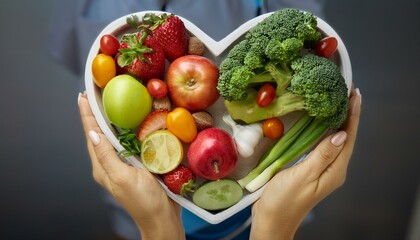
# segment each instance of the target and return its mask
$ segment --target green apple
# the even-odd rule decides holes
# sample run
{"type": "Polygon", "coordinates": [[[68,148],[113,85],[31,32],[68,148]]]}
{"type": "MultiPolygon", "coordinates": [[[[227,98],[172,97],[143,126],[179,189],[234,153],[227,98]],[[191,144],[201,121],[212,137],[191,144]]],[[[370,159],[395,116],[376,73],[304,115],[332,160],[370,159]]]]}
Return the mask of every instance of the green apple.
{"type": "Polygon", "coordinates": [[[145,86],[132,76],[125,74],[119,75],[111,79],[105,87],[102,96],[103,106],[107,117],[111,123],[118,127],[125,129],[129,129],[136,128],[147,116],[151,112],[152,106],[152,99],[145,86]]]}

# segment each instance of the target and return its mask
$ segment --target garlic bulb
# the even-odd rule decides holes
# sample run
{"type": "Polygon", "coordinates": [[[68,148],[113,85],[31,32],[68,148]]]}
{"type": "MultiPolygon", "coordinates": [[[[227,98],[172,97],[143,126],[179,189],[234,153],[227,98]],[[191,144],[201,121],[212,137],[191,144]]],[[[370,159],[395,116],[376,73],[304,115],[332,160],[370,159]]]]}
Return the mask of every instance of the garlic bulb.
{"type": "Polygon", "coordinates": [[[243,157],[250,157],[254,153],[254,149],[263,137],[263,132],[261,123],[255,123],[247,125],[242,125],[238,124],[233,120],[229,114],[224,114],[222,118],[225,123],[231,127],[233,132],[233,136],[232,136],[236,143],[238,149],[238,153],[243,157]]]}

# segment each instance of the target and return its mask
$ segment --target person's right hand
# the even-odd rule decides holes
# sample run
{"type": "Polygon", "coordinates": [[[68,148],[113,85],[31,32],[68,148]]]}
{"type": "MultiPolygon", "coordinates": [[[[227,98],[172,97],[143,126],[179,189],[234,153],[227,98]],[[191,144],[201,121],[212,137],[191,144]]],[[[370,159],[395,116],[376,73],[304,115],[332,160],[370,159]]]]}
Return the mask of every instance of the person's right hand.
{"type": "Polygon", "coordinates": [[[322,141],[318,145],[304,161],[294,166],[279,172],[267,183],[260,198],[253,206],[253,216],[251,234],[251,239],[292,239],[298,227],[310,210],[318,203],[342,185],[345,181],[347,168],[352,153],[356,138],[361,109],[361,96],[358,90],[353,90],[350,97],[350,107],[347,121],[341,130],[336,133],[327,137],[322,141]]]}
{"type": "Polygon", "coordinates": [[[115,197],[115,198],[134,220],[139,228],[143,239],[184,239],[185,237],[181,217],[181,207],[169,198],[155,177],[148,171],[130,166],[122,162],[113,147],[102,132],[97,123],[89,105],[86,95],[80,94],[78,101],[81,118],[86,136],[87,145],[92,165],[94,179],[115,197]]]}

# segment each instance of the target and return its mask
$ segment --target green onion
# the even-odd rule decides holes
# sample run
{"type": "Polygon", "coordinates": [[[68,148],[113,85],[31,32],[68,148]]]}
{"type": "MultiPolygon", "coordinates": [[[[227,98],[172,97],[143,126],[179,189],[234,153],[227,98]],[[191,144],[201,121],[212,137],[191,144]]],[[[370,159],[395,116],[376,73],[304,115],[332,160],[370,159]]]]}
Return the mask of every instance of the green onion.
{"type": "Polygon", "coordinates": [[[266,168],[256,177],[252,181],[248,183],[245,187],[250,193],[255,191],[264,185],[284,166],[291,161],[302,155],[306,151],[324,134],[328,127],[320,120],[316,119],[312,117],[313,120],[310,123],[303,131],[301,130],[299,135],[292,144],[278,159],[273,162],[266,168]]]}
{"type": "Polygon", "coordinates": [[[279,139],[267,153],[263,155],[259,162],[257,166],[252,170],[244,177],[238,181],[242,188],[246,186],[259,175],[285,152],[296,139],[305,128],[312,120],[312,116],[311,118],[306,112],[283,136],[283,137],[279,139]]]}

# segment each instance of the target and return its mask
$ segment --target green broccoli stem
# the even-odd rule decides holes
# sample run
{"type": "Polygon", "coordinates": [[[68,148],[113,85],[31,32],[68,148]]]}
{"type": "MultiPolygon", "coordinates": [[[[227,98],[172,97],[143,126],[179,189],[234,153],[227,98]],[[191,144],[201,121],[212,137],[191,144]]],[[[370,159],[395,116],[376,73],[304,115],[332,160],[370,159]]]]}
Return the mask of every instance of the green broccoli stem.
{"type": "Polygon", "coordinates": [[[276,83],[276,95],[279,96],[290,84],[290,82],[292,78],[292,72],[287,66],[285,63],[279,63],[280,67],[279,67],[273,63],[267,63],[264,67],[263,71],[259,73],[256,73],[250,77],[248,81],[250,83],[248,84],[264,83],[273,82],[271,83],[276,83]]]}
{"type": "Polygon", "coordinates": [[[243,188],[253,180],[264,171],[267,167],[284,153],[287,149],[296,139],[305,128],[313,119],[306,113],[297,120],[293,125],[274,145],[261,157],[257,166],[253,169],[244,177],[238,181],[242,188],[243,188]]]}
{"type": "Polygon", "coordinates": [[[254,179],[244,187],[250,192],[254,192],[263,186],[283,167],[291,161],[296,159],[308,150],[313,144],[317,142],[320,138],[328,129],[327,125],[320,120],[313,117],[310,118],[314,118],[309,125],[303,130],[288,149],[276,160],[272,163],[254,179]]]}
{"type": "Polygon", "coordinates": [[[287,90],[284,90],[281,95],[276,98],[274,102],[267,106],[263,108],[259,107],[256,101],[257,93],[255,90],[250,90],[247,97],[244,101],[225,101],[225,105],[228,111],[231,116],[235,121],[244,123],[249,124],[269,118],[274,117],[283,116],[291,112],[297,111],[305,109],[304,98],[301,96],[294,94],[287,90]]]}
{"type": "Polygon", "coordinates": [[[287,65],[283,62],[280,63],[281,68],[272,63],[267,63],[264,68],[268,71],[275,81],[277,85],[276,90],[276,94],[277,96],[281,95],[284,90],[286,90],[289,85],[292,78],[292,72],[287,65]]]}
{"type": "Polygon", "coordinates": [[[269,72],[262,72],[264,73],[260,73],[252,75],[249,79],[249,83],[251,84],[264,83],[271,82],[275,82],[275,81],[269,72]]]}

